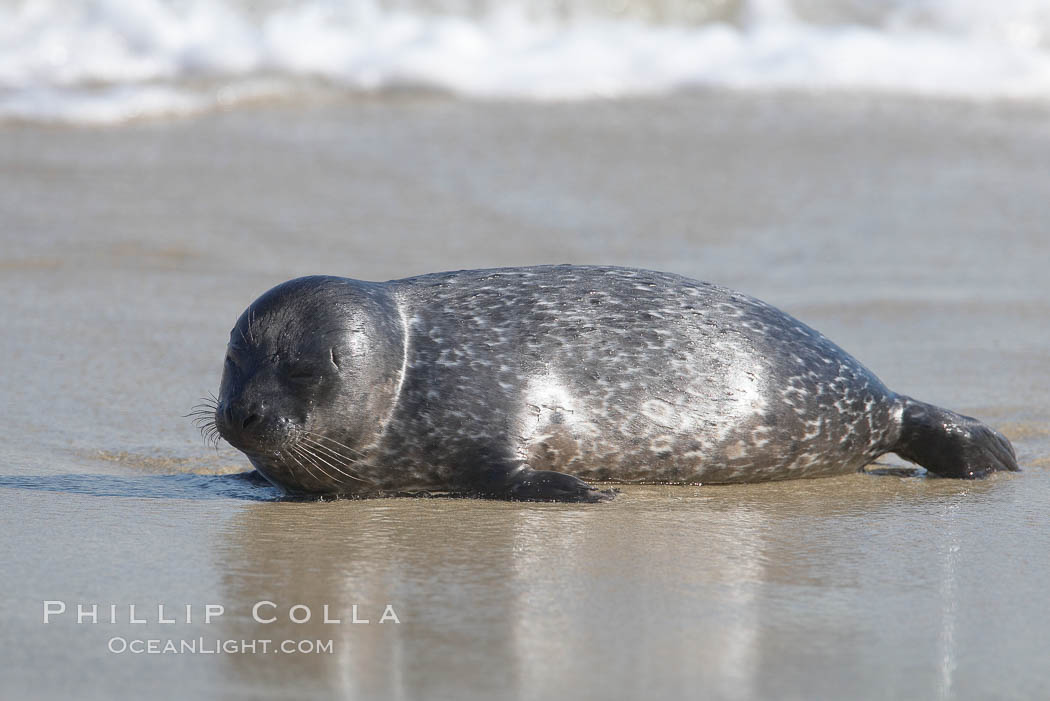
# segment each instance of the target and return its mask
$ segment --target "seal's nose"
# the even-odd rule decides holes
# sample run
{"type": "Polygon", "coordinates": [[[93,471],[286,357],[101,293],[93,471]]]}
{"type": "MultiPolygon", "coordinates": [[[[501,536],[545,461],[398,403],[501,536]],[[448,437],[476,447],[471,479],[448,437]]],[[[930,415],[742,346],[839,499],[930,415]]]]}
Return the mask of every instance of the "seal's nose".
{"type": "Polygon", "coordinates": [[[236,447],[258,443],[266,432],[267,422],[265,418],[267,409],[265,402],[249,402],[237,400],[222,402],[217,409],[218,427],[221,436],[236,447]]]}

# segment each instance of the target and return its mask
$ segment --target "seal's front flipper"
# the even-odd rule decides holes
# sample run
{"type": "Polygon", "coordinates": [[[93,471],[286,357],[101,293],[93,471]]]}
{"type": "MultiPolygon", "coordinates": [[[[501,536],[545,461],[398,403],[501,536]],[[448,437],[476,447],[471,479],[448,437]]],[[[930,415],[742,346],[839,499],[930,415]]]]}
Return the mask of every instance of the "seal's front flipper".
{"type": "Polygon", "coordinates": [[[525,501],[555,501],[592,503],[611,500],[614,496],[614,490],[600,490],[587,484],[574,476],[553,471],[539,471],[526,468],[518,472],[508,481],[507,498],[525,501]]]}
{"type": "Polygon", "coordinates": [[[931,472],[943,477],[974,479],[984,477],[993,471],[1019,471],[1014,450],[1008,439],[976,419],[902,396],[903,407],[900,438],[891,450],[906,459],[921,465],[931,472]]]}
{"type": "Polygon", "coordinates": [[[492,488],[484,491],[482,496],[522,501],[548,501],[593,503],[611,500],[615,494],[614,490],[599,490],[570,475],[553,471],[539,471],[525,467],[513,471],[492,488]]]}

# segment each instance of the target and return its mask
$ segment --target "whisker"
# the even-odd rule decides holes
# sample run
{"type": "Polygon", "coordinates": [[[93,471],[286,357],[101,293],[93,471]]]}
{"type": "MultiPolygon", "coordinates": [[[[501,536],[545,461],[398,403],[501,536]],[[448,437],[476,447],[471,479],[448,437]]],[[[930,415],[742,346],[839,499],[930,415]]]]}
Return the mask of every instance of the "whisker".
{"type": "Polygon", "coordinates": [[[188,413],[182,416],[189,419],[198,430],[205,445],[217,451],[221,438],[215,420],[215,414],[220,400],[210,391],[207,396],[199,398],[197,404],[193,405],[188,413]]]}
{"type": "MultiPolygon", "coordinates": [[[[322,481],[318,478],[310,467],[309,459],[305,465],[297,456],[297,452],[294,447],[286,453],[281,453],[282,455],[286,454],[294,460],[297,464],[301,466],[308,475],[315,480],[322,481]]],[[[305,460],[307,458],[303,456],[305,460]]]]}
{"type": "Polygon", "coordinates": [[[205,445],[217,449],[221,437],[214,419],[214,412],[199,410],[185,416],[192,417],[191,421],[198,430],[205,445]]]}
{"type": "Polygon", "coordinates": [[[310,436],[316,439],[320,439],[328,441],[351,452],[351,454],[355,454],[363,458],[367,458],[366,454],[359,450],[353,448],[321,434],[304,430],[302,434],[310,436]]]}
{"type": "Polygon", "coordinates": [[[325,469],[317,462],[317,456],[312,453],[300,445],[292,446],[292,450],[305,459],[311,465],[322,473],[330,480],[338,484],[340,480],[325,469]]]}
{"type": "MultiPolygon", "coordinates": [[[[301,444],[301,443],[296,446],[310,455],[315,459],[320,461],[350,479],[366,483],[369,481],[357,476],[349,473],[334,464],[323,456],[312,450],[308,447],[301,444]]],[[[343,467],[349,468],[349,464],[344,464],[343,467]]]]}
{"type": "Polygon", "coordinates": [[[300,444],[300,448],[313,456],[315,460],[319,461],[330,467],[340,474],[350,479],[364,483],[368,483],[368,481],[348,471],[350,469],[349,464],[343,461],[342,466],[335,464],[334,459],[321,454],[307,446],[300,444]]]}
{"type": "MultiPolygon", "coordinates": [[[[364,457],[364,453],[328,437],[309,431],[303,430],[300,440],[313,447],[313,452],[319,459],[323,459],[322,455],[317,454],[318,449],[331,458],[339,462],[350,471],[352,465],[360,461],[360,459],[343,454],[338,450],[319,442],[318,438],[324,439],[346,450],[364,457]]],[[[371,481],[355,475],[347,475],[352,478],[363,482],[372,483],[371,481]]],[[[338,468],[326,459],[325,463],[338,468]]]]}
{"type": "Polygon", "coordinates": [[[301,440],[306,442],[311,446],[316,449],[324,451],[327,454],[348,464],[352,464],[360,461],[358,459],[344,455],[333,449],[324,445],[308,436],[302,436],[301,440]]]}
{"type": "MultiPolygon", "coordinates": [[[[302,436],[300,445],[305,449],[309,449],[311,453],[318,459],[322,460],[336,469],[340,469],[333,462],[337,463],[348,471],[353,472],[352,465],[360,461],[344,455],[305,436],[302,436]]],[[[349,473],[338,470],[353,479],[357,479],[363,482],[371,483],[371,481],[349,473]]]]}
{"type": "Polygon", "coordinates": [[[218,401],[213,394],[209,393],[209,397],[200,397],[198,403],[192,406],[189,412],[183,415],[183,418],[189,418],[197,427],[202,429],[210,423],[214,423],[214,414],[217,409],[218,401]]]}

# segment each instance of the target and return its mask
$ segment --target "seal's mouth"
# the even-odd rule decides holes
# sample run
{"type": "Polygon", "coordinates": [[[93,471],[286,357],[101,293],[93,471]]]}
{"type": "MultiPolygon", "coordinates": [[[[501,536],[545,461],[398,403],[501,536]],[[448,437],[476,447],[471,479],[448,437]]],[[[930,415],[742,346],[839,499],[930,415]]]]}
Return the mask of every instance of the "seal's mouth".
{"type": "Polygon", "coordinates": [[[217,397],[211,394],[201,399],[186,416],[192,419],[206,444],[215,447],[223,440],[247,455],[267,478],[293,492],[331,492],[346,491],[354,485],[373,485],[372,481],[362,476],[358,468],[365,456],[362,452],[331,437],[282,421],[278,422],[282,430],[268,429],[261,417],[251,413],[238,422],[228,412],[217,397]]]}

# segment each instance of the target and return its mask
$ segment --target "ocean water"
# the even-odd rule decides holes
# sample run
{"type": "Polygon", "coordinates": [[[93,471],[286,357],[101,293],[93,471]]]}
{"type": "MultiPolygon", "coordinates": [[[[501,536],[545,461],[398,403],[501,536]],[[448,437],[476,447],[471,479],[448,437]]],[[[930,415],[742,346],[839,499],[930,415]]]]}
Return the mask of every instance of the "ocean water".
{"type": "Polygon", "coordinates": [[[303,2],[231,0],[3,0],[0,4],[0,120],[84,124],[118,123],[140,117],[190,115],[260,101],[300,99],[319,93],[368,94],[391,91],[434,91],[481,99],[561,100],[658,95],[711,86],[757,91],[774,89],[887,93],[986,100],[1050,100],[1050,4],[1039,0],[602,0],[307,0],[303,2]]]}

